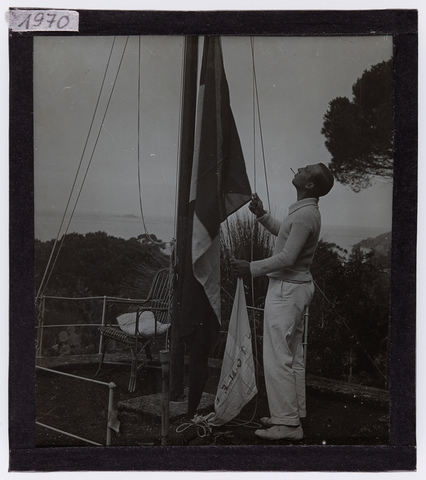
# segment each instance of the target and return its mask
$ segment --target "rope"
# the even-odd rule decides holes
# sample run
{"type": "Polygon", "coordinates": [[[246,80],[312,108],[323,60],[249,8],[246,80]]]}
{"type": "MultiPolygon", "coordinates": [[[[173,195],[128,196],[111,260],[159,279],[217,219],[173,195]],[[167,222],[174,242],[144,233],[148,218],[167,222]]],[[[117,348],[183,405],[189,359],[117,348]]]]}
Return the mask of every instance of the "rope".
{"type": "MultiPolygon", "coordinates": [[[[250,36],[252,57],[253,83],[253,136],[254,140],[253,147],[253,165],[254,191],[256,191],[257,182],[256,173],[256,121],[255,114],[256,110],[255,105],[257,105],[259,111],[256,76],[254,52],[254,38],[250,36]]],[[[254,346],[255,374],[256,384],[259,384],[259,372],[258,349],[257,342],[256,319],[255,312],[251,309],[251,315],[253,328],[254,346]]],[[[253,413],[249,421],[244,421],[237,418],[232,420],[234,426],[253,425],[252,421],[256,416],[258,404],[258,395],[256,395],[254,409],[253,413]]],[[[251,230],[250,249],[250,258],[253,262],[254,254],[254,237],[255,223],[253,222],[251,230]]],[[[226,227],[230,251],[234,250],[232,239],[229,226],[228,218],[226,218],[226,227]]],[[[266,174],[266,167],[263,143],[263,138],[261,143],[262,143],[263,160],[265,171],[265,176],[269,208],[270,210],[269,189],[266,174]]],[[[251,275],[251,287],[252,305],[254,306],[255,302],[254,295],[254,280],[251,275]]],[[[222,290],[231,298],[234,298],[224,289],[222,290]]],[[[262,139],[262,131],[260,126],[260,134],[262,139]]],[[[259,115],[259,126],[260,124],[260,113],[259,115]]],[[[232,423],[228,423],[227,425],[232,425],[232,423]]]]}
{"type": "MultiPolygon", "coordinates": [[[[253,148],[253,166],[254,192],[257,188],[256,163],[256,120],[255,116],[256,106],[257,106],[259,129],[262,151],[262,155],[265,177],[268,203],[268,207],[270,211],[270,199],[265,156],[263,141],[263,137],[261,120],[259,102],[256,71],[255,60],[254,37],[250,37],[250,41],[252,61],[253,83],[253,97],[252,101],[253,109],[253,135],[254,139],[253,148]]],[[[259,368],[257,332],[257,324],[255,311],[252,308],[249,313],[251,316],[253,326],[254,348],[255,372],[256,384],[259,385],[259,368]]],[[[252,422],[256,415],[258,404],[258,396],[256,394],[254,410],[251,419],[248,421],[242,421],[238,419],[233,420],[236,426],[245,425],[247,426],[252,425],[252,422]]],[[[254,261],[254,244],[255,222],[253,222],[252,225],[250,237],[250,261],[254,261]]],[[[254,279],[251,275],[251,294],[252,306],[254,307],[255,303],[254,286],[254,279]]]]}
{"type": "MultiPolygon", "coordinates": [[[[214,425],[212,425],[201,415],[196,414],[193,419],[180,425],[176,429],[176,433],[182,433],[187,430],[193,427],[196,427],[197,435],[201,438],[213,435],[213,429],[214,425]]],[[[222,426],[233,428],[243,427],[255,429],[261,428],[261,424],[249,420],[245,421],[245,420],[234,419],[222,426]]]]}
{"type": "MultiPolygon", "coordinates": [[[[252,320],[254,335],[254,345],[255,375],[256,385],[259,385],[259,359],[258,355],[257,332],[257,327],[256,314],[254,310],[247,312],[252,316],[252,320]]],[[[254,235],[255,223],[253,222],[251,234],[251,245],[250,260],[253,261],[254,253],[253,254],[254,242],[254,235]]],[[[251,281],[252,305],[253,307],[255,304],[254,287],[254,279],[252,275],[250,277],[251,281]]],[[[250,421],[251,422],[254,418],[257,412],[258,402],[258,395],[256,395],[254,411],[250,421]]]]}
{"type": "Polygon", "coordinates": [[[352,331],[349,326],[345,320],[340,314],[322,290],[314,280],[315,287],[323,297],[328,303],[335,312],[342,323],[346,328],[352,337],[355,341],[357,346],[359,346],[364,353],[374,366],[383,379],[384,379],[387,385],[388,380],[379,368],[365,348],[354,333],[352,331]]]}
{"type": "MultiPolygon", "coordinates": [[[[115,87],[119,72],[120,71],[126,49],[128,43],[129,37],[127,37],[125,45],[123,51],[121,55],[120,62],[116,73],[111,91],[108,100],[96,138],[89,160],[75,203],[64,234],[48,277],[45,283],[44,291],[52,273],[62,247],[72,219],[79,200],[81,195],[83,186],[87,177],[99,139],[106,116],[112,97],[115,87]]],[[[88,137],[91,132],[89,131],[88,137]]],[[[38,295],[36,298],[40,297],[38,295]]],[[[96,106],[97,108],[98,102],[96,106]]],[[[96,114],[96,107],[95,112],[96,114]]]]}
{"type": "MultiPolygon", "coordinates": [[[[254,49],[254,38],[250,37],[251,50],[252,56],[253,84],[252,98],[253,112],[253,167],[254,191],[258,190],[257,189],[256,161],[256,124],[255,111],[256,99],[258,102],[258,97],[256,94],[257,87],[256,82],[256,75],[254,49]]],[[[254,335],[254,351],[255,373],[255,377],[256,385],[259,385],[259,363],[257,339],[257,330],[256,313],[252,310],[248,312],[252,320],[254,335]]],[[[250,261],[254,261],[254,240],[255,222],[252,222],[252,225],[250,237],[250,261]]],[[[242,422],[248,426],[256,416],[258,405],[258,394],[255,397],[255,403],[253,413],[249,422],[242,422]]],[[[251,298],[252,306],[255,306],[254,284],[254,280],[253,276],[250,276],[251,286],[251,298]]],[[[239,419],[234,419],[233,422],[237,425],[242,424],[239,419]]],[[[267,184],[266,183],[268,194],[268,203],[269,201],[269,193],[267,184]]]]}
{"type": "Polygon", "coordinates": [[[137,135],[138,160],[137,165],[138,181],[139,199],[139,203],[141,218],[145,234],[149,240],[151,242],[157,245],[162,245],[169,242],[158,241],[154,239],[148,231],[145,221],[142,199],[141,176],[141,170],[140,159],[141,155],[140,134],[140,123],[141,117],[140,113],[141,101],[140,95],[141,89],[141,36],[139,36],[138,45],[138,105],[137,126],[138,130],[137,135]]]}
{"type": "MultiPolygon", "coordinates": [[[[116,37],[114,37],[108,59],[107,64],[101,85],[101,88],[97,100],[86,140],[84,145],[82,154],[73,183],[71,189],[67,202],[66,206],[58,231],[43,277],[41,282],[39,288],[38,292],[36,296],[36,302],[39,298],[42,288],[44,292],[45,286],[43,289],[44,282],[59,238],[71,200],[72,196],[76,183],[82,164],[88,143],[89,138],[91,133],[96,115],[108,70],[111,60],[112,54],[116,40],[116,37]]],[[[56,258],[55,261],[56,264],[56,258]]]]}
{"type": "MultiPolygon", "coordinates": [[[[173,300],[174,282],[174,277],[175,255],[175,251],[176,243],[174,239],[170,243],[171,252],[170,253],[169,267],[168,280],[168,284],[170,295],[168,305],[168,319],[171,320],[167,323],[171,323],[173,319],[173,300]]],[[[168,349],[169,343],[169,339],[170,327],[166,332],[166,346],[168,349]]]]}
{"type": "Polygon", "coordinates": [[[178,134],[178,142],[176,152],[176,169],[175,192],[175,202],[174,225],[174,237],[177,238],[177,230],[178,208],[178,197],[179,187],[180,167],[179,163],[181,148],[182,117],[183,103],[183,93],[184,71],[184,49],[182,49],[182,56],[180,80],[180,86],[179,111],[178,134]]]}
{"type": "Polygon", "coordinates": [[[262,425],[258,423],[252,421],[253,419],[245,421],[245,420],[234,419],[232,420],[225,425],[228,427],[239,427],[243,426],[249,428],[258,429],[262,427],[262,425]]]}
{"type": "Polygon", "coordinates": [[[197,432],[198,436],[202,438],[208,436],[212,435],[212,426],[205,419],[202,415],[198,415],[196,414],[193,419],[188,422],[182,424],[176,428],[176,433],[182,433],[190,428],[194,426],[197,428],[197,432]]]}
{"type": "Polygon", "coordinates": [[[250,37],[252,57],[253,82],[252,83],[252,109],[253,131],[253,184],[254,192],[256,192],[257,186],[256,163],[256,131],[255,100],[254,102],[255,96],[255,80],[254,82],[255,74],[254,51],[254,38],[250,37]]]}
{"type": "MultiPolygon", "coordinates": [[[[126,41],[110,94],[92,152],[89,159],[89,162],[85,171],[81,185],[64,233],[61,241],[57,250],[56,249],[61,231],[63,227],[66,217],[81,169],[83,160],[85,156],[89,139],[92,133],[94,123],[98,110],[100,101],[109,69],[114,48],[116,41],[116,37],[114,37],[96,104],[78,167],[66,206],[57,235],[36,296],[36,302],[44,292],[55,266],[61,250],[83,189],[93,158],[98,142],[102,128],[111,100],[127,46],[130,37],[127,37],[126,41]],[[52,262],[56,250],[56,254],[52,264],[52,262]]],[[[153,239],[147,229],[145,221],[142,202],[141,187],[140,154],[140,101],[141,79],[141,37],[139,37],[139,57],[138,94],[138,174],[139,198],[142,221],[144,227],[145,233],[151,242],[159,245],[172,242],[161,242],[153,239]]]]}
{"type": "Polygon", "coordinates": [[[255,65],[254,44],[254,40],[251,36],[251,49],[252,53],[253,73],[254,89],[255,93],[257,110],[258,116],[259,129],[261,145],[262,154],[264,171],[267,194],[268,206],[269,212],[271,209],[271,205],[270,201],[269,188],[267,174],[265,155],[263,136],[259,99],[257,83],[257,79],[255,65]]]}

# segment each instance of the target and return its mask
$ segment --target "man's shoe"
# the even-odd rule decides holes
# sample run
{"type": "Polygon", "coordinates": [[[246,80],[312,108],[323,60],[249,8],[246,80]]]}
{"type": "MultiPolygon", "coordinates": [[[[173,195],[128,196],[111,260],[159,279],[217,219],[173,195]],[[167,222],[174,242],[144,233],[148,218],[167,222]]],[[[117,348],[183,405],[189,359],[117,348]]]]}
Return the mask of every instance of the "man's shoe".
{"type": "Polygon", "coordinates": [[[303,439],[303,430],[301,426],[293,427],[289,427],[282,425],[275,425],[270,428],[264,430],[260,429],[255,431],[255,433],[258,437],[269,440],[279,440],[283,439],[290,440],[299,440],[303,439]]]}

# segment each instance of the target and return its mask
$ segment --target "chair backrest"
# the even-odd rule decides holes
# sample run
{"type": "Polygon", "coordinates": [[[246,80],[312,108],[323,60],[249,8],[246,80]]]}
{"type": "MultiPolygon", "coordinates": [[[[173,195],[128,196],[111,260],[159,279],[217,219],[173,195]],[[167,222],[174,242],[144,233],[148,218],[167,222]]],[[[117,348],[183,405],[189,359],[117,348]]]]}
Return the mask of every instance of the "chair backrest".
{"type": "Polygon", "coordinates": [[[161,311],[155,311],[156,320],[162,323],[170,323],[171,319],[172,295],[172,289],[169,268],[165,268],[160,270],[155,274],[148,298],[149,298],[149,304],[151,308],[157,308],[168,309],[161,311]]]}

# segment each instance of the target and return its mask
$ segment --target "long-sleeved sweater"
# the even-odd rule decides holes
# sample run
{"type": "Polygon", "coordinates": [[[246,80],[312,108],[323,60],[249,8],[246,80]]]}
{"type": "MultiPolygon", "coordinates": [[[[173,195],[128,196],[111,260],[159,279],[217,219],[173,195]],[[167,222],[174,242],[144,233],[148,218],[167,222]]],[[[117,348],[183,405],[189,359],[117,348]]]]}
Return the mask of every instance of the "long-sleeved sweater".
{"type": "Polygon", "coordinates": [[[312,280],[310,269],[318,242],[321,225],[321,219],[317,198],[306,198],[295,203],[290,206],[288,216],[281,222],[275,219],[268,213],[257,219],[269,232],[277,237],[273,254],[270,258],[251,262],[250,266],[251,274],[256,277],[267,274],[271,277],[291,282],[298,283],[308,282],[312,280]]]}

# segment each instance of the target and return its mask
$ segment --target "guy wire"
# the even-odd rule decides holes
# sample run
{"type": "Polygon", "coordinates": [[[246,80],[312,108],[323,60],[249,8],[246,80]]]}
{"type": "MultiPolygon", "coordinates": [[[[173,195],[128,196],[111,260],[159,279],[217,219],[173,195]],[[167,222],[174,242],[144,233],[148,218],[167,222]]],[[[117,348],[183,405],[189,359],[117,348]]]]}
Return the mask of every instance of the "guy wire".
{"type": "MultiPolygon", "coordinates": [[[[49,276],[45,282],[45,280],[59,237],[60,233],[62,229],[75,187],[76,183],[82,164],[92,130],[94,122],[99,105],[100,100],[109,68],[114,47],[116,40],[116,36],[114,36],[106,67],[94,111],[88,133],[87,135],[78,167],[71,189],[66,206],[58,231],[46,268],[36,296],[36,303],[44,291],[49,280],[55,265],[64,241],[65,236],[67,232],[78,201],[79,195],[76,201],[64,234],[56,255],[54,262],[50,270],[49,276]]],[[[83,182],[80,188],[80,193],[84,182],[86,177],[84,177],[83,182]]],[[[87,174],[87,168],[86,173],[87,174]]]]}
{"type": "Polygon", "coordinates": [[[140,120],[141,114],[140,110],[141,106],[141,99],[140,95],[141,87],[141,36],[139,36],[138,41],[138,100],[137,129],[138,127],[137,135],[138,157],[137,167],[138,177],[139,203],[141,218],[145,234],[149,240],[153,243],[158,245],[162,245],[169,242],[164,242],[156,240],[149,234],[145,221],[142,200],[141,175],[141,156],[140,133],[140,120]]]}
{"type": "Polygon", "coordinates": [[[59,253],[65,240],[66,233],[67,233],[77,206],[80,197],[82,192],[83,186],[87,177],[88,172],[92,162],[93,158],[102,129],[104,122],[115,87],[118,76],[122,63],[127,46],[129,37],[127,37],[120,61],[113,84],[113,85],[107,104],[94,145],[89,160],[76,200],[64,234],[62,238],[60,246],[56,255],[55,260],[51,269],[48,277],[46,281],[46,285],[47,285],[59,255],[59,253]]]}

